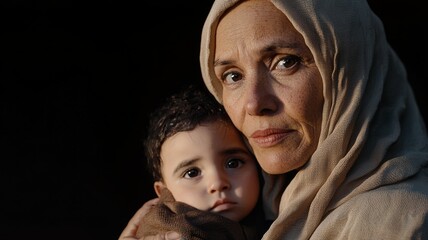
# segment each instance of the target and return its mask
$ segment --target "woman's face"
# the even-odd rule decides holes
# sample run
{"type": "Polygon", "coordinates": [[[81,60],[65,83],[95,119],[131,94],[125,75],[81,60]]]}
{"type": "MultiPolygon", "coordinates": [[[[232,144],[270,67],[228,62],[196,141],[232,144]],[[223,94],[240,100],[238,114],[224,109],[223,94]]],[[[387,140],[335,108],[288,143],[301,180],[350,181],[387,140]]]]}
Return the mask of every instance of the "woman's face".
{"type": "Polygon", "coordinates": [[[223,88],[222,97],[223,103],[233,122],[237,127],[247,137],[262,168],[270,174],[281,174],[303,166],[309,159],[317,147],[319,137],[322,118],[323,97],[321,76],[309,49],[305,44],[303,37],[292,25],[286,16],[268,1],[245,1],[229,12],[220,20],[216,34],[216,43],[214,69],[217,77],[222,83],[223,88]]]}

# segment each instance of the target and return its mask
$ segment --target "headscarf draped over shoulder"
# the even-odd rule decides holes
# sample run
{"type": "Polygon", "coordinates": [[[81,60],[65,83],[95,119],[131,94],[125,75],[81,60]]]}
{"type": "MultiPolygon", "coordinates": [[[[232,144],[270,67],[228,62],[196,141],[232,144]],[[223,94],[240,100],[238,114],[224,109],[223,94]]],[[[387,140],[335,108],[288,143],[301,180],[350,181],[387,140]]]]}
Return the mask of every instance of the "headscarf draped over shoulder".
{"type": "MultiPolygon", "coordinates": [[[[272,213],[275,220],[262,239],[377,239],[417,239],[428,238],[427,214],[428,210],[428,143],[425,125],[418,108],[402,62],[387,42],[382,23],[364,0],[270,0],[273,4],[287,16],[297,31],[302,34],[313,55],[322,77],[324,102],[321,131],[318,146],[311,158],[299,171],[283,192],[271,191],[266,189],[283,189],[281,176],[267,176],[264,195],[267,204],[280,197],[279,206],[266,205],[267,213],[272,213]]],[[[241,1],[235,0],[216,0],[205,22],[201,38],[200,64],[204,81],[211,93],[221,102],[222,86],[214,72],[215,34],[219,19],[228,10],[241,1]]]]}

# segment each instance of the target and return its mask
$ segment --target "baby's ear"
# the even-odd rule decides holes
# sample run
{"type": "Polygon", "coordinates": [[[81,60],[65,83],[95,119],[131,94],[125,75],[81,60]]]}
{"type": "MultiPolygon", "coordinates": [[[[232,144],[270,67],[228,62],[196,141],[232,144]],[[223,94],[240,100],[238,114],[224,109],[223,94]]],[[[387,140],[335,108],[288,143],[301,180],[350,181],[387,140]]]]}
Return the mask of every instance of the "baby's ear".
{"type": "Polygon", "coordinates": [[[158,197],[160,197],[162,190],[162,189],[166,188],[165,184],[161,181],[155,181],[154,184],[154,189],[158,197]]]}

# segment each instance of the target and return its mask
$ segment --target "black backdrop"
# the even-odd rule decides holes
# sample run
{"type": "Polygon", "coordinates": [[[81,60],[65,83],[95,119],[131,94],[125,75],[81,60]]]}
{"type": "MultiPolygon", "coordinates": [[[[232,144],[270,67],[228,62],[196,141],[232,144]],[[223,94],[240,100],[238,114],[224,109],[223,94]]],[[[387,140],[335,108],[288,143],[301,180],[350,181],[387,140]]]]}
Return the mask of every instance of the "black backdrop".
{"type": "MultiPolygon", "coordinates": [[[[185,84],[193,82],[201,84],[198,58],[200,34],[203,22],[212,1],[204,0],[190,1],[122,2],[32,1],[20,1],[1,3],[0,83],[1,124],[0,211],[0,239],[116,239],[134,212],[147,200],[154,196],[151,180],[145,169],[140,139],[144,134],[148,115],[165,97],[185,84]]],[[[424,117],[428,119],[426,105],[428,101],[422,86],[427,79],[427,20],[423,18],[421,7],[400,6],[401,1],[371,0],[372,6],[384,22],[389,40],[405,63],[424,117]]]]}

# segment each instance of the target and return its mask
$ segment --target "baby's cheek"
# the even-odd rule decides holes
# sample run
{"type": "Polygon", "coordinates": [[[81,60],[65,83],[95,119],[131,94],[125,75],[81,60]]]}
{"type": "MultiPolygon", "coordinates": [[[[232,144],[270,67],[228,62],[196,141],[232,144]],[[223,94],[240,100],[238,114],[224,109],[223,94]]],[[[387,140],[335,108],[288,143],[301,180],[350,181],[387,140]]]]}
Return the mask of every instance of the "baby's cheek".
{"type": "Polygon", "coordinates": [[[185,203],[201,210],[203,210],[207,209],[205,202],[208,202],[206,201],[200,200],[203,199],[193,188],[192,191],[176,189],[175,192],[171,191],[176,201],[179,201],[185,203]]]}

